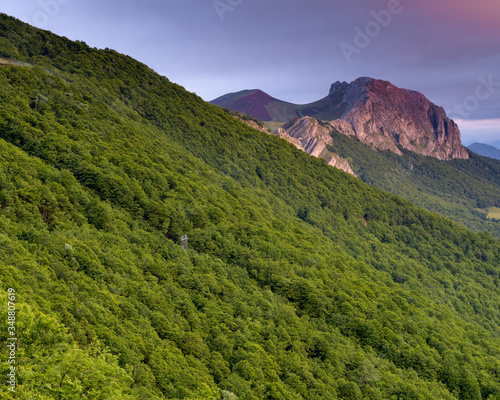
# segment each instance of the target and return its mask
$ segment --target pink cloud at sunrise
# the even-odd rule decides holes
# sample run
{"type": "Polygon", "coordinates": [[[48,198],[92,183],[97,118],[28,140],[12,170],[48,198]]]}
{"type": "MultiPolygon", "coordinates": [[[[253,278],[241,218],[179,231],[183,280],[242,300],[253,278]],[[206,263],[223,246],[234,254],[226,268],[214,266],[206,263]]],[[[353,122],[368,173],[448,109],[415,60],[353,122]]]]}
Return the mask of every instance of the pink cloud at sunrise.
{"type": "Polygon", "coordinates": [[[468,28],[480,31],[482,33],[492,33],[500,31],[500,25],[498,22],[500,15],[500,1],[496,0],[479,0],[474,2],[467,0],[442,0],[438,2],[425,0],[425,1],[416,3],[414,8],[423,10],[428,18],[441,20],[445,24],[448,22],[457,22],[461,24],[464,29],[468,28]]]}

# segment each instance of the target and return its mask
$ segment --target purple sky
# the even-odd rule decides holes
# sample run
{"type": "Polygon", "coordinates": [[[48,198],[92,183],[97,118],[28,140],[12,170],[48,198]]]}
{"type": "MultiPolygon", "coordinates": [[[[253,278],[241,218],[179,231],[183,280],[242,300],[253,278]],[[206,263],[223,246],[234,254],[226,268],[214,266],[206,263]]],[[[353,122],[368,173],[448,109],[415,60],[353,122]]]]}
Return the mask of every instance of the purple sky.
{"type": "Polygon", "coordinates": [[[322,0],[25,0],[5,0],[0,10],[34,25],[75,40],[82,40],[94,47],[102,48],[109,47],[138,59],[206,100],[210,100],[228,92],[258,88],[280,99],[298,103],[307,103],[325,96],[331,84],[338,80],[351,81],[362,75],[391,81],[397,86],[420,91],[432,101],[444,107],[450,117],[460,124],[464,144],[475,141],[492,142],[500,138],[500,1],[496,0],[322,0]]]}

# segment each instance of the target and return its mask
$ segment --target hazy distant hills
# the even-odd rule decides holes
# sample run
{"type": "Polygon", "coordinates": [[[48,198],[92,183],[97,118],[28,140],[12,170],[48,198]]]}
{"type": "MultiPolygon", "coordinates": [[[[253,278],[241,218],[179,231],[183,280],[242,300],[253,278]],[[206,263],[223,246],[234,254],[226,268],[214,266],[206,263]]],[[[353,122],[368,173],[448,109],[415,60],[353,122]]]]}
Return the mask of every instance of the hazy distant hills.
{"type": "Polygon", "coordinates": [[[491,158],[495,159],[500,160],[500,149],[491,145],[476,142],[468,146],[467,147],[471,150],[480,155],[491,158]]]}

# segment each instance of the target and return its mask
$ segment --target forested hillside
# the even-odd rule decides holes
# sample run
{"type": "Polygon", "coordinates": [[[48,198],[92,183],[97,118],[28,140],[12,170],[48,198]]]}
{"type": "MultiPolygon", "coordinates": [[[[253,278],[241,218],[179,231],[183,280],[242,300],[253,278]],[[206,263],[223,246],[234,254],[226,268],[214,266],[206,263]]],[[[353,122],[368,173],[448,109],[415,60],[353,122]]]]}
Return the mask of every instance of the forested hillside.
{"type": "Polygon", "coordinates": [[[333,130],[332,135],[333,143],[330,150],[349,160],[354,171],[364,182],[402,197],[417,205],[439,213],[477,232],[486,231],[500,238],[500,222],[487,219],[486,214],[478,210],[500,205],[500,161],[484,157],[471,152],[468,160],[441,161],[431,157],[427,157],[402,149],[403,155],[399,156],[389,151],[378,151],[354,139],[333,130]]]}
{"type": "Polygon", "coordinates": [[[7,376],[8,288],[16,290],[17,382],[15,395],[2,388],[0,398],[37,399],[319,399],[500,399],[500,241],[486,233],[476,234],[440,216],[366,184],[311,157],[281,139],[253,129],[134,60],[111,50],[98,50],[28,26],[4,15],[0,15],[0,88],[0,249],[2,376],[7,376]],[[188,250],[180,246],[181,235],[188,235],[188,250]]]}

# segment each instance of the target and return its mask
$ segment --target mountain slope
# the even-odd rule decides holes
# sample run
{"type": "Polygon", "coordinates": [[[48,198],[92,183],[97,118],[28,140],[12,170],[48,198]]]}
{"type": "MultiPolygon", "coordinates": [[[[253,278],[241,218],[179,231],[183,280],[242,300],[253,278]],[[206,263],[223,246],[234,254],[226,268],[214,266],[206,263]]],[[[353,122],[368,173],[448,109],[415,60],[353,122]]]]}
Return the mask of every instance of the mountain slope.
{"type": "MultiPolygon", "coordinates": [[[[17,62],[0,68],[0,277],[5,286],[16,289],[19,364],[16,393],[21,398],[66,399],[210,399],[223,398],[256,399],[478,399],[499,397],[500,348],[498,341],[500,298],[499,280],[500,242],[487,234],[477,235],[441,217],[374,188],[311,157],[281,139],[250,128],[218,108],[213,107],[134,60],[110,50],[99,50],[30,27],[0,14],[0,54],[17,62]],[[189,239],[187,252],[178,242],[185,233],[189,239]]],[[[6,321],[6,298],[3,294],[2,321],[6,321]]],[[[5,347],[6,331],[2,328],[0,339],[5,347]]],[[[7,363],[0,365],[5,377],[7,363]]]]}
{"type": "Polygon", "coordinates": [[[499,165],[486,159],[475,156],[470,160],[468,151],[462,146],[458,129],[454,123],[446,117],[443,110],[430,102],[420,93],[396,88],[388,82],[378,81],[368,78],[361,78],[349,84],[337,82],[333,84],[329,94],[332,104],[336,102],[337,120],[323,121],[308,117],[294,117],[274,133],[314,156],[325,159],[329,164],[359,177],[369,184],[403,197],[418,205],[440,213],[476,231],[488,231],[500,238],[500,224],[495,221],[490,221],[482,210],[499,205],[500,197],[499,165]],[[384,151],[378,153],[359,145],[359,141],[379,150],[388,150],[399,156],[394,156],[384,151]],[[434,158],[454,161],[446,163],[436,162],[434,158]],[[339,132],[354,139],[338,137],[339,132]],[[434,157],[418,157],[416,153],[434,157]]]}
{"type": "Polygon", "coordinates": [[[481,143],[476,142],[468,146],[468,148],[477,154],[487,157],[495,159],[500,160],[500,149],[496,148],[496,147],[481,143]]]}
{"type": "Polygon", "coordinates": [[[338,81],[332,85],[328,96],[320,101],[305,105],[295,105],[275,99],[259,90],[241,92],[224,96],[212,101],[214,104],[247,114],[263,121],[280,121],[287,122],[298,117],[296,124],[304,125],[304,121],[308,121],[308,117],[328,122],[341,133],[354,137],[376,149],[389,150],[401,155],[400,147],[421,154],[441,159],[468,159],[468,153],[461,143],[460,132],[453,120],[448,119],[443,109],[432,103],[419,92],[397,88],[389,82],[367,78],[359,78],[350,83],[338,81]]]}
{"type": "Polygon", "coordinates": [[[486,214],[477,210],[498,206],[500,197],[500,163],[471,153],[469,160],[460,160],[444,161],[419,155],[403,149],[401,157],[389,151],[377,151],[355,139],[342,134],[333,129],[327,130],[327,124],[323,123],[323,128],[329,132],[328,149],[349,161],[355,174],[361,178],[364,182],[407,199],[420,206],[439,213],[460,223],[477,232],[487,231],[500,238],[500,224],[487,219],[486,214]]]}
{"type": "Polygon", "coordinates": [[[221,106],[246,114],[263,121],[269,121],[273,120],[268,111],[267,106],[278,101],[278,100],[259,90],[247,90],[241,92],[229,94],[221,97],[213,101],[213,104],[221,106]]]}

